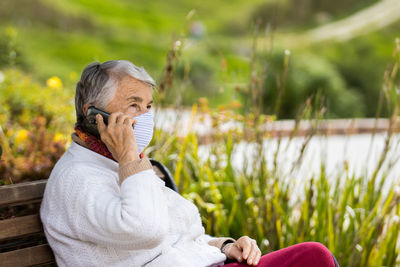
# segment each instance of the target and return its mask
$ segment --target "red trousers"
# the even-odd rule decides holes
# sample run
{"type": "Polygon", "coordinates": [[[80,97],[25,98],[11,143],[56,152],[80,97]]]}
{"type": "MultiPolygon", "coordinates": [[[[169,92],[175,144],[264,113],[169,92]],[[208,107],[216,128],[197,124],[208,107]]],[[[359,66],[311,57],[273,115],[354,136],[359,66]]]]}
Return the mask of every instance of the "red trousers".
{"type": "MultiPolygon", "coordinates": [[[[320,243],[314,242],[305,242],[303,243],[297,244],[280,250],[272,252],[262,256],[257,266],[260,267],[328,267],[333,267],[338,266],[336,260],[331,253],[325,246],[320,243]]],[[[247,263],[240,263],[236,262],[234,263],[225,264],[224,266],[231,267],[248,267],[247,263]]]]}

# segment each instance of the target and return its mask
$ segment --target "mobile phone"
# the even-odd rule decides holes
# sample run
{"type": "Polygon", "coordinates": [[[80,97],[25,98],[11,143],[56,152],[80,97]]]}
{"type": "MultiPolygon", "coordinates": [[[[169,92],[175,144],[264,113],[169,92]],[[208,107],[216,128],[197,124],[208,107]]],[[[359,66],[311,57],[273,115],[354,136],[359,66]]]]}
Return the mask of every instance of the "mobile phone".
{"type": "Polygon", "coordinates": [[[95,118],[97,114],[101,114],[103,118],[105,125],[108,125],[108,119],[110,115],[110,114],[102,110],[97,108],[95,106],[91,106],[87,109],[87,113],[86,116],[91,118],[91,123],[97,124],[96,122],[96,118],[95,118]],[[94,121],[93,119],[94,117],[94,121]]]}
{"type": "MultiPolygon", "coordinates": [[[[97,108],[94,106],[90,106],[87,110],[86,116],[83,122],[82,127],[84,131],[89,133],[95,136],[100,137],[100,135],[98,131],[96,117],[97,114],[101,114],[103,118],[105,125],[108,125],[108,119],[110,115],[110,114],[102,110],[97,108]]],[[[131,126],[134,128],[134,125],[131,126]]]]}
{"type": "Polygon", "coordinates": [[[90,106],[87,110],[86,115],[83,121],[81,126],[83,130],[84,131],[88,133],[97,137],[101,137],[100,136],[97,126],[96,116],[97,114],[101,114],[103,118],[104,123],[108,126],[108,118],[110,114],[102,110],[97,108],[94,106],[90,106]]]}

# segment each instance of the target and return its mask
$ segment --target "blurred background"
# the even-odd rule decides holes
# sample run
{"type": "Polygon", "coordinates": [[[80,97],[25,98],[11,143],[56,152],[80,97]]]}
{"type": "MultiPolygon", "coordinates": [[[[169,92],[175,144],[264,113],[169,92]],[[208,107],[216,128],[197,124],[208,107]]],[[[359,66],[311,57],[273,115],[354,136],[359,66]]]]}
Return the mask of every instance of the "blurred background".
{"type": "MultiPolygon", "coordinates": [[[[399,266],[400,198],[399,176],[400,142],[398,122],[400,103],[400,30],[400,0],[394,0],[201,0],[145,0],[0,0],[0,185],[48,178],[54,165],[70,143],[75,121],[74,97],[76,84],[84,67],[94,61],[125,59],[145,68],[158,84],[154,93],[156,128],[152,142],[146,151],[149,156],[165,164],[172,172],[181,194],[198,205],[207,234],[238,237],[246,234],[256,239],[264,253],[305,241],[319,241],[326,245],[338,259],[341,266],[399,266]]],[[[0,210],[0,220],[16,212],[0,210]]]]}
{"type": "Polygon", "coordinates": [[[168,51],[172,43],[183,36],[185,40],[175,74],[177,86],[170,89],[168,102],[173,105],[177,94],[182,104],[190,106],[200,97],[208,97],[211,106],[216,107],[247,96],[243,92],[248,84],[252,51],[252,41],[257,30],[258,44],[256,50],[258,59],[266,62],[267,74],[263,82],[264,113],[273,113],[279,77],[283,68],[285,50],[291,50],[291,61],[282,102],[281,118],[293,118],[300,105],[310,95],[322,90],[326,97],[326,103],[329,108],[329,117],[375,117],[384,71],[391,58],[394,45],[394,40],[400,29],[398,1],[356,0],[321,1],[307,0],[279,1],[275,0],[229,1],[130,1],[126,0],[108,1],[104,0],[94,1],[73,0],[69,1],[23,0],[2,0],[0,4],[0,67],[16,66],[42,85],[49,77],[56,76],[62,80],[65,89],[72,95],[81,71],[89,62],[116,59],[127,59],[139,66],[144,66],[157,81],[161,81],[168,51]],[[178,85],[185,81],[185,90],[181,92],[178,85]]]}

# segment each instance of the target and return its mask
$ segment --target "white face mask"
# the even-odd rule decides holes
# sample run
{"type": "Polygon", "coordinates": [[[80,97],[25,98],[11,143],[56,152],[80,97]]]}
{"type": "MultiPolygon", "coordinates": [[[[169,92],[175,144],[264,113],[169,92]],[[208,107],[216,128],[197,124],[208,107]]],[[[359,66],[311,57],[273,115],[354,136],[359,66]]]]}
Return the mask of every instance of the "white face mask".
{"type": "Polygon", "coordinates": [[[153,134],[154,122],[153,116],[152,112],[147,112],[135,117],[132,117],[137,120],[137,122],[134,126],[134,132],[136,140],[139,155],[142,151],[143,151],[145,147],[147,147],[152,139],[153,134]]]}

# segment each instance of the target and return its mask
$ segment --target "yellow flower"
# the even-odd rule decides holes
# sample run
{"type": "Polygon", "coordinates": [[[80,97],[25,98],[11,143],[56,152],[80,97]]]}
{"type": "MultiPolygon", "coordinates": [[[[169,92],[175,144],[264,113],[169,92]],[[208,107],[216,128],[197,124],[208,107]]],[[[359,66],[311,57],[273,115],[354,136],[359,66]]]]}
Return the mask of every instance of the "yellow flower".
{"type": "Polygon", "coordinates": [[[24,129],[20,130],[16,133],[15,141],[15,144],[18,145],[24,142],[28,137],[28,131],[24,129]]]}
{"type": "Polygon", "coordinates": [[[46,81],[47,86],[54,89],[58,89],[62,87],[63,85],[61,79],[56,76],[54,76],[50,78],[46,81]]]}
{"type": "Polygon", "coordinates": [[[54,136],[53,141],[57,142],[60,141],[64,140],[64,135],[60,133],[56,133],[54,136]]]}

